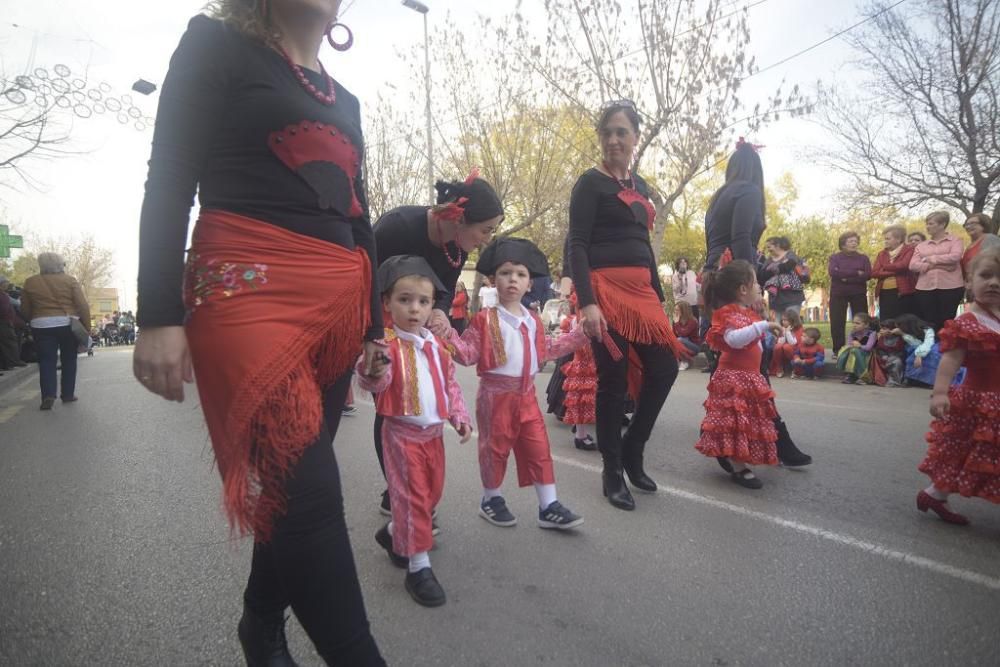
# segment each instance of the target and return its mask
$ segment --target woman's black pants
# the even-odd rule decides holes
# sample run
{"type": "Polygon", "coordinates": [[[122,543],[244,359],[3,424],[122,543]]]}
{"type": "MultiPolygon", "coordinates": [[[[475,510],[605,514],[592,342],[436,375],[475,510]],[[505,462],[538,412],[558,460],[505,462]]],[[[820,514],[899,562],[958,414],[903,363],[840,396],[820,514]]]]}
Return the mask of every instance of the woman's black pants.
{"type": "Polygon", "coordinates": [[[621,361],[614,361],[602,341],[592,341],[598,376],[598,386],[596,398],[596,427],[598,443],[606,471],[615,471],[625,467],[642,466],[645,447],[663,405],[678,374],[678,363],[671,350],[664,345],[630,343],[617,331],[609,328],[609,333],[623,354],[621,361]],[[624,435],[620,432],[627,391],[628,359],[630,345],[634,348],[643,366],[642,385],[636,400],[636,410],[624,435]]]}
{"type": "Polygon", "coordinates": [[[255,543],[251,571],[244,596],[246,604],[257,614],[264,616],[290,607],[327,665],[372,666],[385,664],[371,634],[346,526],[338,467],[332,444],[336,434],[351,375],[347,373],[324,393],[326,422],[318,438],[305,452],[290,474],[286,485],[287,512],[275,520],[270,543],[255,543]]]}
{"type": "Polygon", "coordinates": [[[921,290],[916,291],[918,307],[920,317],[933,327],[936,333],[943,327],[945,322],[955,318],[959,305],[963,302],[965,295],[965,287],[960,287],[951,289],[921,290]]]}
{"type": "Polygon", "coordinates": [[[853,314],[861,312],[867,313],[868,304],[866,293],[847,296],[832,296],[829,303],[832,344],[832,349],[835,354],[844,346],[846,337],[846,314],[849,305],[853,314]]]}

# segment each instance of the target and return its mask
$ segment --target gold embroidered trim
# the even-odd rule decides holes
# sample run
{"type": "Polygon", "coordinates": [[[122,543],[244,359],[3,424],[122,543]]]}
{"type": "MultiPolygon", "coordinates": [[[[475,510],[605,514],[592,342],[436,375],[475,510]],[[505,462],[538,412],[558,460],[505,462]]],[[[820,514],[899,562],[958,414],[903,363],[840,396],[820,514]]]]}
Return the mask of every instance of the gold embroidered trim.
{"type": "Polygon", "coordinates": [[[408,416],[421,416],[421,410],[417,380],[417,371],[415,347],[413,342],[401,340],[401,353],[403,357],[402,367],[404,372],[403,385],[403,402],[404,414],[408,416]]]}
{"type": "Polygon", "coordinates": [[[504,366],[507,362],[504,343],[502,333],[500,327],[499,315],[496,309],[489,309],[487,316],[490,332],[490,336],[494,350],[497,366],[498,367],[504,366]]]}

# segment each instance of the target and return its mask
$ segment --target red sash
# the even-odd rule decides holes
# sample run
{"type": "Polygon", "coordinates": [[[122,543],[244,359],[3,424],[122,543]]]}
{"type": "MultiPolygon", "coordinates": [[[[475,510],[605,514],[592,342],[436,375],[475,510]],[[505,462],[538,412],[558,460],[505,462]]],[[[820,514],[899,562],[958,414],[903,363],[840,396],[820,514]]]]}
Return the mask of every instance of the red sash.
{"type": "Polygon", "coordinates": [[[347,371],[360,352],[364,332],[369,323],[370,264],[366,253],[290,232],[265,222],[221,211],[202,210],[189,254],[185,284],[185,300],[190,313],[186,328],[201,402],[223,484],[225,509],[232,526],[244,534],[252,532],[258,541],[267,541],[274,518],[285,509],[284,485],[288,472],[319,434],[323,421],[322,390],[347,371]]]}

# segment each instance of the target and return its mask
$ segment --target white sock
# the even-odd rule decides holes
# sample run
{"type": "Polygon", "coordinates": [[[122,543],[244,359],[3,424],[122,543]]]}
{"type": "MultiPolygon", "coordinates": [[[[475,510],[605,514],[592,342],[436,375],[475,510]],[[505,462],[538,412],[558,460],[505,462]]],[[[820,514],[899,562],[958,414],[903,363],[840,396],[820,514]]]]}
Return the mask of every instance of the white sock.
{"type": "Polygon", "coordinates": [[[576,430],[575,437],[581,440],[585,439],[588,435],[587,425],[583,424],[576,424],[576,430]]]}
{"type": "Polygon", "coordinates": [[[501,490],[498,488],[493,489],[484,489],[483,494],[483,502],[488,501],[493,498],[502,496],[501,490]]]}
{"type": "Polygon", "coordinates": [[[534,486],[538,497],[540,509],[544,510],[557,500],[556,488],[555,484],[543,484],[535,483],[534,486]]]}
{"type": "Polygon", "coordinates": [[[420,570],[431,566],[428,552],[420,552],[410,556],[409,559],[408,569],[410,573],[414,573],[420,570]]]}
{"type": "Polygon", "coordinates": [[[745,463],[736,461],[730,458],[726,460],[728,460],[732,466],[734,471],[738,473],[747,470],[751,470],[745,463]]]}
{"type": "Polygon", "coordinates": [[[936,499],[942,501],[948,501],[949,494],[939,490],[933,484],[928,487],[925,490],[926,493],[936,499]]]}

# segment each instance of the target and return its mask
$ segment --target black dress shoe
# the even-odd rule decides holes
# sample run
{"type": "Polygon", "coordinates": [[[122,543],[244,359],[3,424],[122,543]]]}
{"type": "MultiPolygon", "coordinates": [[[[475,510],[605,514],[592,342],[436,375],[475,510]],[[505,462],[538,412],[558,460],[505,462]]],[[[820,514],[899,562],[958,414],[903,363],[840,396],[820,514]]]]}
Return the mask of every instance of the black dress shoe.
{"type": "Polygon", "coordinates": [[[577,450],[594,451],[598,449],[597,443],[589,435],[585,438],[574,438],[574,444],[577,450]]]}
{"type": "Polygon", "coordinates": [[[758,478],[754,476],[752,471],[748,469],[745,469],[731,474],[733,481],[739,485],[749,489],[761,489],[763,485],[762,481],[758,478]]]}
{"type": "Polygon", "coordinates": [[[296,663],[289,653],[284,629],[285,625],[284,613],[280,611],[263,616],[257,615],[244,603],[244,611],[238,626],[238,635],[248,667],[298,667],[296,663]]]}
{"type": "Polygon", "coordinates": [[[400,555],[393,551],[393,542],[388,530],[388,524],[385,524],[375,535],[375,541],[385,550],[393,565],[399,568],[407,568],[410,560],[405,556],[400,555]]]}
{"type": "Polygon", "coordinates": [[[630,511],[635,510],[635,502],[625,483],[622,471],[620,469],[616,471],[602,473],[603,481],[603,492],[613,506],[619,509],[630,511]]]}
{"type": "Polygon", "coordinates": [[[446,603],[445,593],[436,578],[431,568],[427,567],[413,573],[408,573],[405,578],[405,589],[418,604],[427,607],[437,607],[446,603]]]}
{"type": "Polygon", "coordinates": [[[649,493],[653,493],[657,491],[657,483],[649,477],[644,471],[641,464],[636,466],[626,466],[624,469],[630,483],[639,490],[649,493]]]}

